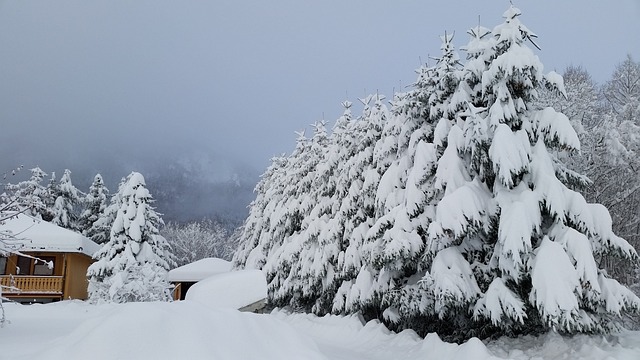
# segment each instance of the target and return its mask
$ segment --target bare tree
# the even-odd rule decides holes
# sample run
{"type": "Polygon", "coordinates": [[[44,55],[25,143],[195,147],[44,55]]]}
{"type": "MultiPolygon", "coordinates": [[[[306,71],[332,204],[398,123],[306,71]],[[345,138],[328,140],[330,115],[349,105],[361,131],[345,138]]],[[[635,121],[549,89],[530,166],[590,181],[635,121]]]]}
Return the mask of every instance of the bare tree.
{"type": "Polygon", "coordinates": [[[181,266],[203,258],[212,257],[216,257],[230,260],[235,249],[229,241],[231,235],[227,229],[215,222],[207,219],[183,224],[173,222],[167,223],[161,231],[161,235],[165,237],[171,246],[176,259],[177,265],[181,266]]]}
{"type": "MultiPolygon", "coordinates": [[[[624,61],[617,65],[610,80],[605,83],[602,90],[602,94],[615,114],[624,114],[624,117],[635,116],[637,121],[638,102],[640,101],[640,62],[635,62],[629,54],[624,61]]],[[[628,118],[623,120],[629,120],[628,118]]]]}

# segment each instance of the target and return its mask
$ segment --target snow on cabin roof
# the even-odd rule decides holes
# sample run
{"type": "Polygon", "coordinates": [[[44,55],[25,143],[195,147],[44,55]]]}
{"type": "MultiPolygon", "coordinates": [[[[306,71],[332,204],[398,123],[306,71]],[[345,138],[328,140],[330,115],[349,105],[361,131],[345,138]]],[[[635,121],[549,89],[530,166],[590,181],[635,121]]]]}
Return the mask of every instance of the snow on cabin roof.
{"type": "Polygon", "coordinates": [[[205,258],[171,270],[167,275],[167,280],[171,282],[179,282],[183,281],[190,282],[196,282],[216,274],[228,272],[230,271],[232,266],[231,262],[218,258],[205,258]]]}
{"type": "Polygon", "coordinates": [[[99,245],[79,233],[66,229],[46,221],[37,219],[24,214],[19,214],[0,223],[0,231],[5,232],[11,232],[16,238],[16,240],[10,240],[6,242],[11,245],[15,244],[16,250],[24,252],[33,251],[63,252],[80,253],[91,256],[100,249],[99,245]]]}

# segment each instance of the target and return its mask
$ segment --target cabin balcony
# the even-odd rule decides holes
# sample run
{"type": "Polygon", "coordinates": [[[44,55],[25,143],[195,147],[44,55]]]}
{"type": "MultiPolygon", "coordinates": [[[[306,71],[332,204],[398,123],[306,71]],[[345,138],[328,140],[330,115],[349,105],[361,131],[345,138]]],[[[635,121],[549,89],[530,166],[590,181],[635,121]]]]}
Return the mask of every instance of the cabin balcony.
{"type": "Polygon", "coordinates": [[[61,297],[63,293],[63,276],[33,276],[11,275],[0,276],[0,284],[2,287],[2,295],[6,297],[21,296],[48,296],[61,297]]]}

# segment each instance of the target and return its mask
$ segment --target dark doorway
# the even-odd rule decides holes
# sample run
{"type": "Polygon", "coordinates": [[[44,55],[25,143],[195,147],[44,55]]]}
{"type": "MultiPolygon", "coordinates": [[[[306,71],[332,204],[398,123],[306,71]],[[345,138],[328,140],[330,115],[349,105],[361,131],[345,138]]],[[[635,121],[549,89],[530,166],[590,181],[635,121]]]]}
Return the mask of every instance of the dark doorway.
{"type": "Polygon", "coordinates": [[[19,275],[31,275],[31,267],[32,259],[27,257],[19,256],[18,255],[16,274],[19,275]]]}

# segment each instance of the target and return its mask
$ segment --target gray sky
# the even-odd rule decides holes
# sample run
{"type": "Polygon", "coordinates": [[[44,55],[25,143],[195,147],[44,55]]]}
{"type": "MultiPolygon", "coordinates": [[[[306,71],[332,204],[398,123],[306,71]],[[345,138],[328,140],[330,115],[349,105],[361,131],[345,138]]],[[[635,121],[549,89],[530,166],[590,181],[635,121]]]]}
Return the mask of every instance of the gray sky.
{"type": "MultiPolygon", "coordinates": [[[[466,30],[479,22],[490,29],[499,24],[509,1],[480,0],[424,1],[333,0],[313,1],[291,0],[266,1],[118,0],[17,0],[0,2],[0,146],[2,171],[20,163],[29,167],[39,164],[46,170],[54,167],[76,169],[89,162],[97,171],[106,163],[132,164],[173,154],[208,153],[223,162],[241,162],[263,170],[271,156],[294,149],[295,132],[324,117],[331,125],[341,112],[340,101],[352,100],[377,91],[388,96],[415,80],[414,70],[431,55],[438,55],[440,45],[439,34],[455,31],[457,47],[467,42],[466,30]]],[[[522,22],[539,35],[540,57],[546,69],[561,72],[568,64],[583,65],[598,82],[604,82],[627,53],[640,60],[640,0],[522,0],[513,2],[523,11],[522,22]]]]}

